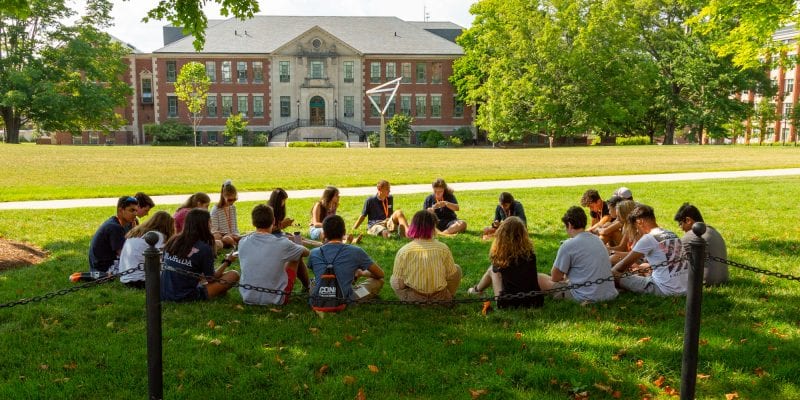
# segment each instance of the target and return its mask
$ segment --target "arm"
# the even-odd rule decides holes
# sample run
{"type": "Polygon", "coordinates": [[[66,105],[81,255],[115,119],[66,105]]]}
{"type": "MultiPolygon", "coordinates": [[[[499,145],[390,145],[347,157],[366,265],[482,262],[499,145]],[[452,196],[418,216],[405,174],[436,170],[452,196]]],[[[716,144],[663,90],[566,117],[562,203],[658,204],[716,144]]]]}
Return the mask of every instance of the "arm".
{"type": "Polygon", "coordinates": [[[311,226],[314,227],[318,228],[322,227],[322,223],[321,222],[318,218],[320,204],[317,201],[313,207],[311,213],[311,226]]]}
{"type": "Polygon", "coordinates": [[[514,205],[514,211],[515,211],[514,215],[521,219],[527,226],[527,220],[524,209],[521,203],[517,201],[514,205]]]}
{"type": "Polygon", "coordinates": [[[623,274],[625,270],[637,260],[641,258],[644,254],[634,251],[632,251],[627,254],[627,256],[612,267],[612,273],[616,278],[623,274]]]}
{"type": "Polygon", "coordinates": [[[376,264],[374,263],[369,266],[367,270],[357,270],[357,277],[361,277],[379,279],[379,280],[384,278],[384,271],[376,264]]]}
{"type": "Polygon", "coordinates": [[[608,235],[613,233],[621,229],[622,225],[622,223],[618,220],[614,220],[616,221],[612,222],[604,228],[599,229],[599,234],[602,235],[608,235]]]}
{"type": "Polygon", "coordinates": [[[562,281],[566,278],[566,274],[565,274],[560,270],[556,267],[554,266],[551,271],[551,280],[554,282],[558,282],[562,281]]]}
{"type": "Polygon", "coordinates": [[[610,220],[611,217],[608,215],[604,215],[595,223],[588,229],[586,230],[592,233],[597,234],[597,229],[598,229],[610,220]]]}
{"type": "Polygon", "coordinates": [[[364,220],[366,217],[367,216],[362,214],[356,222],[353,227],[353,231],[357,230],[360,225],[364,220]]]}

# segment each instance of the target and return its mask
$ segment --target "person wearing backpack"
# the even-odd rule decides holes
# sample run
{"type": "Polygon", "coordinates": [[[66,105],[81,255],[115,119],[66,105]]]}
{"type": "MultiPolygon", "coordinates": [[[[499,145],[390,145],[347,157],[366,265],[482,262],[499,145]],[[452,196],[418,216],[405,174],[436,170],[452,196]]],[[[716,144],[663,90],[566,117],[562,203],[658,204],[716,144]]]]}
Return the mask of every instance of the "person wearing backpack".
{"type": "Polygon", "coordinates": [[[345,223],[341,216],[335,215],[330,215],[323,220],[322,226],[325,237],[329,240],[323,245],[311,250],[308,260],[308,265],[315,275],[314,283],[309,302],[313,309],[324,308],[319,311],[337,311],[344,308],[324,307],[315,303],[318,299],[328,296],[333,295],[343,304],[366,300],[377,296],[384,284],[384,272],[367,254],[364,250],[359,247],[343,243],[343,238],[346,232],[345,223]],[[365,278],[362,282],[358,283],[359,278],[365,278]]]}

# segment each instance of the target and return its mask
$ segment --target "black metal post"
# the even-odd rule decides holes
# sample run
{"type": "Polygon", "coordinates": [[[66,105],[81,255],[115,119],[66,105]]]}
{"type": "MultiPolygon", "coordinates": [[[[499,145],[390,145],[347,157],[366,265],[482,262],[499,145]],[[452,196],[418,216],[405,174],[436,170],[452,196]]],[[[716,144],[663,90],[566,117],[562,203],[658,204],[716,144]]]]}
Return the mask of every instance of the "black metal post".
{"type": "Polygon", "coordinates": [[[143,238],[149,246],[144,252],[145,261],[144,265],[145,271],[146,304],[147,324],[147,343],[149,400],[161,400],[163,396],[162,344],[162,326],[160,294],[160,282],[161,252],[155,246],[159,239],[157,234],[151,231],[145,234],[143,238]]]}
{"type": "Polygon", "coordinates": [[[682,363],[680,396],[682,400],[691,400],[695,398],[695,394],[697,374],[698,354],[703,280],[704,272],[706,243],[702,236],[706,231],[706,225],[702,222],[697,222],[692,226],[692,231],[696,236],[690,243],[691,252],[690,256],[691,266],[689,273],[686,303],[686,309],[682,363]]]}

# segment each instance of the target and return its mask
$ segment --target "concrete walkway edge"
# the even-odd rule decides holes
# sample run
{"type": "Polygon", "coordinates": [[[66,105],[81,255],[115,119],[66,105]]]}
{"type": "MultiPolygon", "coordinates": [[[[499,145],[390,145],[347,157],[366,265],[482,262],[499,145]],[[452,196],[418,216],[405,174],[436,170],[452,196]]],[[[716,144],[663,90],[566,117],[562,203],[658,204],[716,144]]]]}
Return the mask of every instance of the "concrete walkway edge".
{"type": "MultiPolygon", "coordinates": [[[[800,175],[800,168],[781,169],[677,173],[580,177],[507,180],[476,182],[465,182],[448,184],[456,191],[496,190],[505,190],[525,188],[588,186],[614,184],[626,185],[631,183],[685,181],[709,179],[727,179],[772,177],[800,175]]],[[[37,209],[52,209],[114,206],[118,198],[93,198],[91,199],[75,199],[35,201],[0,202],[0,210],[37,209]]],[[[432,190],[430,184],[411,184],[407,185],[392,185],[392,194],[405,194],[426,193],[432,190]]],[[[151,196],[157,206],[182,204],[190,195],[173,195],[151,196]]],[[[340,196],[368,196],[377,192],[374,186],[364,187],[340,188],[340,196]]],[[[287,191],[290,198],[316,198],[322,195],[323,188],[315,189],[287,191]]],[[[270,192],[261,192],[239,192],[239,201],[267,201],[270,192]]],[[[218,193],[208,193],[214,203],[218,193]]]]}

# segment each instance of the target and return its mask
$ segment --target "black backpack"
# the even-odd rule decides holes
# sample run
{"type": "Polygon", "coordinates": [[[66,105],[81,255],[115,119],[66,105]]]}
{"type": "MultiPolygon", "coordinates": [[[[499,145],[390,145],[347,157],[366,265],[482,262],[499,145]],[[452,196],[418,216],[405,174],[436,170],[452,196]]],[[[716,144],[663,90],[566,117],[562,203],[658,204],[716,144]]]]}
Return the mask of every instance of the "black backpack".
{"type": "Polygon", "coordinates": [[[344,310],[347,305],[347,300],[343,297],[340,285],[336,277],[333,265],[333,262],[339,254],[338,252],[332,261],[328,262],[323,252],[322,247],[319,247],[320,253],[323,260],[326,264],[325,272],[321,275],[318,287],[315,295],[311,297],[310,302],[311,308],[316,311],[325,312],[338,312],[344,310]]]}

